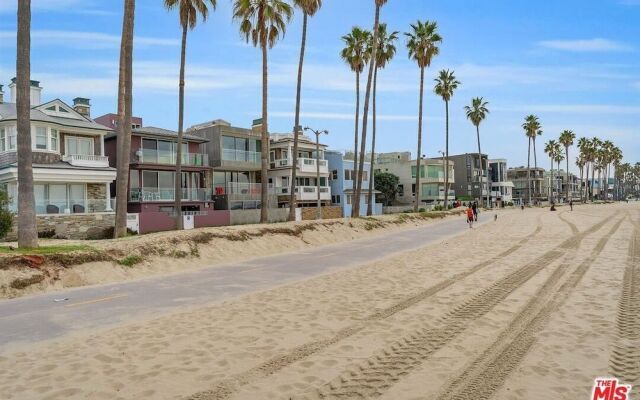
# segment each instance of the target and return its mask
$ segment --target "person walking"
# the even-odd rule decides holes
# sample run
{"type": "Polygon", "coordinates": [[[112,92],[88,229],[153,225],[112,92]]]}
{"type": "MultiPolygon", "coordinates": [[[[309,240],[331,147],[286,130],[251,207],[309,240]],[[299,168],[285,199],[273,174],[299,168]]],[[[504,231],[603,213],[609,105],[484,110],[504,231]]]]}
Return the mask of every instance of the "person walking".
{"type": "Polygon", "coordinates": [[[473,210],[470,203],[469,206],[466,211],[467,219],[467,223],[469,224],[469,228],[473,228],[474,216],[473,210]]]}
{"type": "Polygon", "coordinates": [[[478,207],[476,202],[474,202],[471,207],[472,207],[473,216],[475,221],[477,221],[478,215],[478,207]]]}
{"type": "Polygon", "coordinates": [[[573,201],[571,200],[569,201],[570,209],[572,212],[573,210],[573,201]]]}

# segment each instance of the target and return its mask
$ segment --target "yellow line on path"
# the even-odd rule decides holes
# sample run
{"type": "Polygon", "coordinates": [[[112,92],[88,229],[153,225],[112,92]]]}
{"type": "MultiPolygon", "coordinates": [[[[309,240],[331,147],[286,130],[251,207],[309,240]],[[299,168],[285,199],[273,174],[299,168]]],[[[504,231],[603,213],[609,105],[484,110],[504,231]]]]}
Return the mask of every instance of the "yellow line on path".
{"type": "Polygon", "coordinates": [[[120,295],[115,295],[113,296],[95,299],[82,302],[74,303],[65,305],[65,307],[73,307],[83,305],[91,304],[106,301],[129,296],[126,294],[118,294],[120,295]]]}

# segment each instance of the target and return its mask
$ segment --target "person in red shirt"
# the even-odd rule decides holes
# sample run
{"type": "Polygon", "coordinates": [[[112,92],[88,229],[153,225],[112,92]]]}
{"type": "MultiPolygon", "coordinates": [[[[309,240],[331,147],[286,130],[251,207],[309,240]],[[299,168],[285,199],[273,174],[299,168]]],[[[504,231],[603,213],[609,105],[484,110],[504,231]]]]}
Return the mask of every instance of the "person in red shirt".
{"type": "Polygon", "coordinates": [[[473,210],[470,205],[466,211],[467,219],[468,225],[469,223],[469,228],[472,228],[474,220],[474,215],[473,210]]]}

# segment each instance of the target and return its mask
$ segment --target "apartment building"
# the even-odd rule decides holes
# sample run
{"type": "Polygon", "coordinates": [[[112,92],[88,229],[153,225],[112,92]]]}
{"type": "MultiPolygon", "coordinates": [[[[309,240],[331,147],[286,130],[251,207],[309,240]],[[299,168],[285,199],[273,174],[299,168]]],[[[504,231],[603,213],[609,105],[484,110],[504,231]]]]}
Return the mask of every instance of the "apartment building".
{"type": "MultiPolygon", "coordinates": [[[[416,160],[411,160],[411,152],[393,152],[376,154],[374,165],[374,171],[389,172],[399,177],[398,193],[395,201],[399,205],[412,205],[415,201],[416,188],[415,183],[417,169],[416,166],[416,160]]],[[[422,203],[426,205],[435,205],[444,203],[445,184],[444,169],[444,161],[440,159],[432,159],[424,158],[421,162],[421,194],[420,198],[422,203]]],[[[449,198],[453,200],[455,197],[455,193],[452,187],[455,182],[455,173],[454,162],[449,160],[449,198]]]]}
{"type": "Polygon", "coordinates": [[[293,152],[293,134],[271,134],[270,139],[270,146],[269,159],[270,167],[268,175],[268,181],[270,192],[276,195],[278,207],[287,207],[290,196],[290,187],[293,168],[296,167],[296,197],[297,205],[301,207],[316,207],[319,186],[321,204],[327,206],[331,205],[331,188],[329,184],[329,173],[328,162],[325,158],[326,145],[320,143],[318,154],[316,150],[316,142],[307,136],[299,133],[297,165],[293,165],[292,156],[293,152]],[[319,183],[317,179],[317,165],[319,165],[319,183]]]}
{"type": "Polygon", "coordinates": [[[455,180],[451,184],[457,198],[464,200],[473,200],[479,203],[487,197],[488,185],[487,186],[488,179],[487,175],[488,171],[488,158],[487,154],[469,153],[457,155],[449,155],[449,161],[454,163],[455,180]]]}
{"type": "Polygon", "coordinates": [[[508,168],[507,175],[507,179],[513,182],[513,198],[515,203],[520,204],[526,204],[529,200],[529,179],[531,182],[531,201],[534,203],[546,200],[548,197],[543,189],[544,175],[545,170],[539,167],[537,168],[531,167],[530,170],[525,167],[508,168]]]}
{"type": "MultiPolygon", "coordinates": [[[[128,187],[128,212],[138,214],[140,233],[174,229],[176,211],[174,204],[176,194],[175,185],[178,140],[177,132],[155,127],[143,127],[132,130],[131,147],[129,160],[130,173],[128,187]]],[[[206,139],[184,133],[182,147],[182,170],[180,194],[182,201],[181,215],[193,216],[194,227],[229,225],[229,214],[222,212],[216,212],[213,207],[212,172],[207,154],[203,152],[202,147],[206,139]]],[[[105,146],[110,165],[117,166],[117,133],[113,132],[105,137],[105,146]]]]}
{"type": "MultiPolygon", "coordinates": [[[[332,205],[342,207],[343,217],[350,217],[354,201],[356,176],[356,168],[353,159],[345,159],[343,153],[338,151],[326,151],[325,155],[327,160],[330,174],[331,200],[332,205]]],[[[360,199],[360,216],[366,216],[368,207],[369,181],[374,179],[369,162],[365,162],[363,168],[362,187],[360,199]]],[[[381,192],[374,190],[372,194],[372,215],[382,215],[382,204],[376,202],[376,195],[381,192]]]]}
{"type": "MultiPolygon", "coordinates": [[[[110,185],[116,177],[116,170],[110,167],[105,152],[104,140],[110,129],[95,122],[90,116],[91,106],[89,98],[75,97],[72,107],[60,99],[55,99],[42,103],[41,98],[43,89],[38,81],[31,81],[30,93],[31,107],[30,113],[33,159],[33,173],[36,214],[48,218],[38,218],[38,229],[50,231],[59,237],[82,238],[87,229],[79,229],[73,217],[82,215],[84,220],[93,221],[95,227],[110,228],[113,224],[110,185]]],[[[9,194],[11,211],[17,211],[17,152],[16,78],[12,78],[10,85],[10,102],[4,102],[4,94],[0,85],[0,184],[9,194]]]]}
{"type": "Polygon", "coordinates": [[[499,207],[502,207],[507,204],[513,202],[513,193],[514,183],[507,178],[507,159],[494,159],[488,161],[489,165],[489,178],[491,182],[491,200],[493,204],[499,207]]]}
{"type": "MultiPolygon", "coordinates": [[[[251,129],[235,127],[228,122],[221,119],[211,121],[195,125],[186,130],[189,134],[207,140],[203,145],[204,153],[208,154],[209,164],[214,169],[213,176],[214,197],[216,209],[232,210],[251,209],[261,208],[261,155],[262,143],[260,130],[261,126],[261,120],[255,120],[251,129]]],[[[269,200],[275,205],[275,199],[269,200]]]]}

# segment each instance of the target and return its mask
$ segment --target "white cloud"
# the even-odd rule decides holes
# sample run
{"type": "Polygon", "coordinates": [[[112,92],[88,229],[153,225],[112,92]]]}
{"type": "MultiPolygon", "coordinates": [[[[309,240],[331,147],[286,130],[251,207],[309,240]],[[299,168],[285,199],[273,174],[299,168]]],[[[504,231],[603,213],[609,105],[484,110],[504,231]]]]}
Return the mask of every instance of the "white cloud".
{"type": "MultiPolygon", "coordinates": [[[[68,47],[78,49],[94,50],[111,48],[115,49],[119,48],[121,39],[119,35],[108,34],[97,32],[54,30],[35,30],[31,32],[32,46],[45,46],[68,47]]],[[[149,37],[138,37],[134,37],[134,46],[142,47],[157,46],[180,46],[180,41],[176,39],[149,37]]],[[[16,35],[16,31],[0,31],[1,46],[14,46],[16,35]]]]}
{"type": "Polygon", "coordinates": [[[633,51],[633,47],[623,43],[601,38],[593,38],[595,39],[572,40],[550,40],[538,42],[538,45],[545,48],[573,52],[624,52],[633,51]]]}

